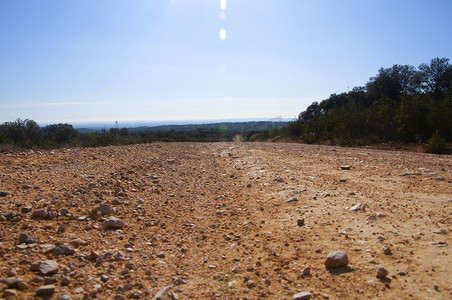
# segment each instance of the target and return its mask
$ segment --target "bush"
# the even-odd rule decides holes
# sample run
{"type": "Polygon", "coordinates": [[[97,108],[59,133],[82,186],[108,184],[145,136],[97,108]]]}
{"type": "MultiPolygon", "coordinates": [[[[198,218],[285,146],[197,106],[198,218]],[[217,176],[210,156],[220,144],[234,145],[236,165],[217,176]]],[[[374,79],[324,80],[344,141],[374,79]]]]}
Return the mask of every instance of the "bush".
{"type": "Polygon", "coordinates": [[[446,153],[447,148],[446,145],[446,141],[440,137],[440,136],[437,130],[427,142],[424,147],[426,152],[430,153],[441,154],[446,153]]]}

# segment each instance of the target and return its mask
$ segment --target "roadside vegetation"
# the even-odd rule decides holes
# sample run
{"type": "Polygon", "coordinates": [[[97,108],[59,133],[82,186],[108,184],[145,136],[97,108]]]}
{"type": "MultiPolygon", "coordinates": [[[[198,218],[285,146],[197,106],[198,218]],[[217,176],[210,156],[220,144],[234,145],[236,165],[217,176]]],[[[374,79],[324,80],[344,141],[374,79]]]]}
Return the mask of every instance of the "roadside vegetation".
{"type": "Polygon", "coordinates": [[[305,143],[353,146],[377,146],[393,148],[423,148],[426,152],[437,153],[443,153],[450,152],[450,145],[452,141],[452,67],[447,58],[434,58],[427,64],[421,64],[418,68],[408,65],[395,65],[389,68],[381,68],[376,76],[369,79],[365,86],[354,87],[351,91],[338,94],[332,94],[329,98],[319,102],[314,102],[304,111],[300,113],[297,120],[288,124],[287,128],[270,132],[255,132],[247,135],[248,140],[273,140],[288,139],[305,143]]]}

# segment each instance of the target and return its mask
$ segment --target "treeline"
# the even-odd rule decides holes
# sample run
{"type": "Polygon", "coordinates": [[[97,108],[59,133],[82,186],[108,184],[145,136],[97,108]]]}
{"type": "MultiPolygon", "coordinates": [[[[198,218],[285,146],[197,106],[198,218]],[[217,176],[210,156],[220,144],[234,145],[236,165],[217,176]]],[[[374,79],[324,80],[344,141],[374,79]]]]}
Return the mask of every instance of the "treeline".
{"type": "Polygon", "coordinates": [[[447,58],[434,58],[427,64],[421,64],[418,68],[408,65],[395,65],[389,68],[381,68],[376,76],[369,79],[365,86],[357,87],[346,93],[333,94],[327,99],[320,102],[314,102],[304,111],[300,113],[296,121],[289,123],[286,133],[293,139],[309,143],[322,143],[346,145],[362,145],[388,143],[411,144],[424,145],[427,152],[443,153],[447,151],[447,143],[452,142],[452,67],[447,58]]]}
{"type": "Polygon", "coordinates": [[[6,122],[0,125],[0,151],[10,150],[16,148],[38,148],[49,149],[65,147],[91,147],[111,145],[125,145],[132,144],[147,143],[159,141],[164,142],[208,142],[231,141],[236,134],[240,134],[242,132],[229,130],[225,127],[208,129],[202,128],[183,131],[170,130],[166,131],[159,130],[155,131],[140,131],[132,133],[126,128],[112,128],[108,131],[97,132],[88,134],[79,132],[69,124],[56,124],[40,127],[34,120],[24,119],[26,120],[17,119],[16,121],[10,122],[6,122]]]}

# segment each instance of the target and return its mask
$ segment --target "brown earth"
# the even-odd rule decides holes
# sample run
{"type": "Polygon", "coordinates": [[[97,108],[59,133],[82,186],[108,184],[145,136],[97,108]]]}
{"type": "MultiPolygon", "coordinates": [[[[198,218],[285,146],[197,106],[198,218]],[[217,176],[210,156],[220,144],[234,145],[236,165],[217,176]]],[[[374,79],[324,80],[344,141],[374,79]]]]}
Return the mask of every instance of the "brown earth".
{"type": "Polygon", "coordinates": [[[153,143],[155,144],[0,154],[0,278],[20,278],[25,282],[17,286],[0,283],[0,295],[26,299],[35,297],[37,288],[50,284],[49,299],[63,299],[152,299],[166,294],[165,299],[292,299],[297,292],[309,292],[313,299],[452,299],[451,247],[452,213],[452,157],[434,155],[294,144],[250,143],[153,143]],[[349,259],[348,267],[327,270],[324,263],[329,252],[337,250],[345,251],[349,259]],[[35,270],[46,259],[58,262],[58,272],[46,276],[35,270]],[[103,224],[110,214],[122,220],[125,226],[120,229],[104,229],[103,224]],[[384,267],[390,274],[381,279],[376,277],[378,266],[384,267]],[[356,204],[361,204],[365,211],[350,211],[356,204]],[[96,215],[91,212],[102,204],[104,211],[96,215]],[[393,254],[383,254],[386,246],[393,254]]]}

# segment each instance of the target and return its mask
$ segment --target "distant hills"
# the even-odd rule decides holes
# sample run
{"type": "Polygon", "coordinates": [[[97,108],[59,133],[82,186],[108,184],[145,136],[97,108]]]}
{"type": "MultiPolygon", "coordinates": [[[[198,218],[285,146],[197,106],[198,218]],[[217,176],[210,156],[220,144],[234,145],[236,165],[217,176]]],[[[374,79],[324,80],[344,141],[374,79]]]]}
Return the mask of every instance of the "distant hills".
{"type": "MultiPolygon", "coordinates": [[[[238,132],[245,133],[251,131],[259,131],[279,129],[287,126],[288,122],[282,121],[247,121],[245,122],[225,122],[201,124],[166,125],[148,126],[143,126],[126,128],[129,134],[137,134],[149,132],[166,132],[170,131],[179,132],[187,132],[205,130],[218,130],[224,132],[238,132]]],[[[93,128],[75,128],[78,132],[86,134],[97,133],[102,133],[103,129],[93,128]]]]}

